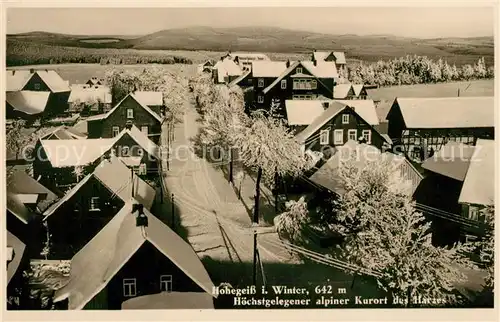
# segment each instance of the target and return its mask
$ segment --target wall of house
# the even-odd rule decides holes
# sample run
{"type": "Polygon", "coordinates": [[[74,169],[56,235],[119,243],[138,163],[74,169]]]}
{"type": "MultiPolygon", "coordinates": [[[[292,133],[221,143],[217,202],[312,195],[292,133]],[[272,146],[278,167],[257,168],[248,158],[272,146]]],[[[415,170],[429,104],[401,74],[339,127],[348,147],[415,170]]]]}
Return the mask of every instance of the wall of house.
{"type": "Polygon", "coordinates": [[[113,193],[109,190],[98,180],[92,177],[68,200],[53,213],[47,219],[49,230],[52,235],[52,253],[49,259],[70,259],[103,228],[124,205],[123,200],[116,196],[112,197],[113,193]],[[90,208],[91,197],[99,197],[99,211],[91,211],[90,208]]]}
{"type": "Polygon", "coordinates": [[[51,91],[47,84],[44,82],[38,74],[34,73],[34,74],[21,90],[34,91],[51,91]],[[39,88],[35,88],[38,83],[39,88]]]}
{"type": "MultiPolygon", "coordinates": [[[[255,99],[256,108],[268,110],[274,97],[280,99],[280,112],[284,117],[285,105],[285,100],[292,99],[294,95],[310,95],[314,97],[320,95],[333,99],[332,92],[334,80],[324,78],[320,79],[314,78],[317,82],[317,89],[293,89],[293,79],[295,78],[290,77],[296,73],[297,69],[295,69],[282,79],[286,81],[287,84],[285,89],[281,89],[281,81],[272,88],[264,97],[264,103],[258,103],[258,99],[259,95],[263,95],[261,91],[273,82],[274,82],[276,78],[270,78],[268,79],[264,78],[265,86],[261,88],[257,87],[259,78],[254,78],[254,89],[257,88],[255,99]],[[321,86],[320,82],[324,84],[326,86],[321,86]]],[[[302,73],[308,75],[312,75],[306,68],[299,66],[297,67],[302,69],[302,73]]]]}
{"type": "Polygon", "coordinates": [[[123,157],[128,156],[138,157],[142,155],[141,163],[146,163],[147,171],[152,173],[153,176],[157,176],[158,165],[158,161],[155,157],[148,154],[141,146],[137,144],[135,140],[127,134],[123,136],[115,143],[114,147],[115,151],[115,155],[123,157]],[[128,155],[123,154],[123,147],[129,147],[129,151],[128,155]]]}
{"type": "Polygon", "coordinates": [[[136,278],[136,296],[140,296],[160,293],[160,275],[172,275],[172,290],[176,292],[205,292],[194,282],[179,268],[162,253],[147,241],[140,247],[140,248],[112,279],[108,284],[107,289],[107,296],[104,296],[99,299],[96,298],[87,304],[86,308],[99,306],[94,302],[100,302],[105,301],[107,297],[107,309],[120,309],[122,302],[132,297],[124,297],[123,286],[123,279],[128,278],[136,278]]]}
{"type": "Polygon", "coordinates": [[[356,113],[349,109],[346,109],[338,114],[319,129],[315,133],[311,135],[305,148],[314,151],[320,151],[325,148],[329,147],[330,148],[335,146],[334,139],[334,130],[343,130],[343,141],[342,145],[348,141],[348,129],[357,129],[357,139],[362,135],[362,130],[371,130],[371,144],[381,150],[385,141],[381,135],[377,132],[368,124],[359,117],[356,113]],[[320,145],[320,131],[330,128],[329,135],[329,143],[326,145],[320,145]],[[349,124],[342,124],[342,114],[349,114],[349,124]]]}
{"type": "Polygon", "coordinates": [[[89,138],[101,137],[104,138],[109,138],[113,137],[112,126],[118,126],[121,132],[125,127],[128,120],[131,120],[134,125],[141,129],[142,126],[148,126],[148,130],[149,134],[157,134],[161,133],[161,123],[156,119],[132,98],[129,95],[122,103],[111,115],[101,121],[102,124],[100,130],[97,126],[90,126],[90,124],[95,122],[89,122],[89,138]],[[134,119],[127,119],[127,109],[133,109],[134,113],[134,119]],[[96,133],[99,129],[101,133],[96,133]]]}

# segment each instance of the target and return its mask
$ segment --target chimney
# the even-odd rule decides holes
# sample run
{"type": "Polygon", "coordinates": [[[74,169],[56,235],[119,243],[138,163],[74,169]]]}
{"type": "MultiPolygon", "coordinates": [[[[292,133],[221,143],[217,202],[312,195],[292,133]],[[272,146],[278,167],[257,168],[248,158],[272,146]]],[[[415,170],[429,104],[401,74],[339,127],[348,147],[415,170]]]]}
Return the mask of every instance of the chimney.
{"type": "Polygon", "coordinates": [[[316,52],[316,49],[314,47],[313,52],[316,52]]]}
{"type": "Polygon", "coordinates": [[[132,214],[133,214],[137,212],[136,222],[136,226],[139,227],[148,227],[148,219],[146,215],[144,213],[144,208],[142,204],[133,204],[132,209],[132,214]]]}
{"type": "Polygon", "coordinates": [[[12,73],[13,77],[15,74],[15,70],[13,70],[12,73]]]}
{"type": "Polygon", "coordinates": [[[288,59],[286,62],[286,68],[289,68],[290,66],[290,62],[288,59]]]}
{"type": "Polygon", "coordinates": [[[329,109],[329,102],[323,102],[322,105],[323,103],[323,108],[327,109],[328,107],[329,109]]]}
{"type": "Polygon", "coordinates": [[[315,59],[313,59],[313,65],[316,66],[317,66],[317,60],[315,59]]]}
{"type": "Polygon", "coordinates": [[[31,75],[32,74],[34,73],[34,69],[32,67],[30,70],[31,75]]]}

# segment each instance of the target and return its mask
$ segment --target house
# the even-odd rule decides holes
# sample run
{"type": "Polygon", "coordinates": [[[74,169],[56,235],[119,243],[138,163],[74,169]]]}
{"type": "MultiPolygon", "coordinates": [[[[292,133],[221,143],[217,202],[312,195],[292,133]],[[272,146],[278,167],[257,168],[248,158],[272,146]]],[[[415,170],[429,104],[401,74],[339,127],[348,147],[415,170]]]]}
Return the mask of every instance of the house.
{"type": "Polygon", "coordinates": [[[112,138],[108,139],[84,139],[80,140],[74,139],[52,140],[50,139],[38,140],[35,146],[35,158],[33,162],[33,172],[35,178],[39,178],[40,183],[59,193],[63,193],[64,189],[70,188],[82,178],[84,173],[92,172],[94,167],[104,158],[105,154],[110,153],[115,140],[112,138]],[[78,174],[79,170],[83,174],[78,174]]]}
{"type": "Polygon", "coordinates": [[[201,74],[206,72],[210,73],[212,72],[213,64],[210,60],[207,61],[201,64],[198,64],[197,69],[198,74],[201,74]]]}
{"type": "Polygon", "coordinates": [[[69,281],[65,286],[55,292],[54,302],[66,301],[69,310],[92,309],[120,309],[123,302],[137,297],[169,292],[168,298],[177,303],[184,298],[183,294],[196,293],[208,294],[198,296],[206,301],[206,297],[217,297],[213,292],[214,286],[206,270],[192,247],[167,226],[153,215],[137,201],[130,197],[121,209],[94,238],[85,245],[72,259],[69,281]],[[181,296],[177,297],[178,292],[181,296]]]}
{"type": "Polygon", "coordinates": [[[319,187],[335,195],[341,195],[347,192],[343,181],[338,172],[339,167],[354,153],[355,157],[354,165],[357,169],[361,170],[370,164],[368,162],[378,161],[389,162],[397,173],[405,183],[408,195],[411,195],[419,184],[422,178],[418,172],[407,159],[402,156],[387,152],[383,152],[373,146],[365,144],[360,144],[350,139],[345,145],[336,148],[334,154],[310,176],[309,180],[319,187]]]}
{"type": "Polygon", "coordinates": [[[388,134],[392,141],[399,146],[405,154],[414,159],[422,160],[430,148],[437,152],[445,144],[451,140],[474,145],[477,139],[494,139],[494,97],[447,97],[445,98],[396,98],[387,116],[388,124],[388,134]]]}
{"type": "Polygon", "coordinates": [[[460,223],[444,219],[442,216],[446,218],[460,215],[461,211],[461,207],[458,202],[459,197],[471,160],[475,147],[461,143],[451,141],[446,144],[437,152],[425,160],[421,165],[424,170],[424,177],[415,192],[413,197],[421,211],[425,214],[432,220],[433,236],[433,242],[437,245],[446,245],[460,240],[460,223]]]}
{"type": "MultiPolygon", "coordinates": [[[[495,202],[495,140],[478,139],[476,145],[460,194],[458,201],[462,209],[462,216],[474,221],[484,222],[484,217],[480,212],[486,207],[494,206],[495,202]]],[[[466,236],[470,234],[480,236],[485,232],[481,230],[477,231],[467,229],[467,227],[464,227],[464,233],[466,236]]]]}
{"type": "Polygon", "coordinates": [[[339,75],[344,78],[348,78],[348,73],[346,60],[344,52],[336,51],[318,51],[314,50],[312,54],[311,60],[322,61],[334,62],[338,71],[339,75]]]}
{"type": "Polygon", "coordinates": [[[252,62],[257,61],[270,61],[270,58],[266,55],[262,53],[242,52],[229,52],[225,57],[231,58],[237,65],[239,65],[242,70],[245,71],[251,70],[252,66],[252,62]]]}
{"type": "Polygon", "coordinates": [[[151,109],[158,115],[163,116],[165,112],[165,106],[163,98],[163,94],[162,92],[150,91],[136,91],[135,90],[134,95],[141,103],[145,105],[151,109]]]}
{"type": "Polygon", "coordinates": [[[129,199],[133,197],[144,205],[145,209],[151,209],[156,195],[156,190],[140,178],[134,173],[117,157],[111,156],[109,160],[105,159],[97,166],[93,172],[87,175],[76,185],[71,189],[59,200],[48,208],[43,214],[43,219],[47,224],[52,235],[51,240],[51,259],[69,259],[87,243],[115,216],[129,199]]]}
{"type": "Polygon", "coordinates": [[[339,99],[344,100],[353,99],[356,97],[355,92],[352,85],[349,83],[346,83],[342,84],[338,84],[334,87],[333,98],[335,99],[339,99]]]}
{"type": "Polygon", "coordinates": [[[99,114],[107,112],[111,109],[112,99],[110,88],[103,85],[85,85],[77,84],[72,86],[71,87],[71,93],[68,99],[69,109],[69,113],[79,113],[84,116],[99,114]]]}
{"type": "Polygon", "coordinates": [[[215,84],[222,84],[224,83],[227,84],[231,82],[243,74],[243,71],[238,64],[233,61],[232,59],[228,58],[221,57],[221,59],[213,66],[212,71],[212,76],[215,84]]]}
{"type": "Polygon", "coordinates": [[[238,86],[239,86],[244,89],[247,88],[253,87],[253,83],[252,74],[251,70],[246,70],[243,74],[236,78],[228,84],[229,87],[238,86]]]}
{"type": "Polygon", "coordinates": [[[45,111],[48,105],[50,94],[50,92],[32,91],[17,91],[13,92],[6,92],[6,119],[16,119],[20,118],[30,120],[36,119],[36,118],[41,116],[45,111]]]}
{"type": "Polygon", "coordinates": [[[352,84],[352,87],[354,91],[355,97],[355,98],[360,99],[367,99],[368,93],[367,95],[367,91],[364,85],[362,84],[352,84]]]}
{"type": "Polygon", "coordinates": [[[290,125],[298,124],[300,119],[307,119],[307,123],[312,120],[312,122],[296,128],[297,133],[294,138],[303,146],[304,151],[310,150],[323,153],[327,155],[332,148],[342,145],[350,140],[356,141],[360,140],[376,147],[381,150],[389,148],[390,142],[375,130],[373,126],[378,124],[378,121],[373,101],[367,100],[331,100],[327,101],[310,101],[306,103],[299,101],[287,101],[287,114],[290,125]],[[310,108],[310,105],[315,105],[314,109],[310,108]]]}
{"type": "Polygon", "coordinates": [[[54,116],[65,112],[68,108],[68,100],[70,92],[69,82],[63,80],[57,72],[50,70],[37,70],[31,69],[29,70],[7,70],[6,75],[6,105],[7,109],[6,114],[6,118],[21,118],[32,119],[39,116],[48,117],[54,116]]]}
{"type": "Polygon", "coordinates": [[[129,124],[133,124],[148,136],[153,142],[158,143],[161,135],[161,125],[163,121],[162,117],[147,105],[138,99],[134,93],[130,93],[119,102],[109,112],[87,118],[87,124],[88,138],[112,138],[116,136],[129,124]]]}
{"type": "Polygon", "coordinates": [[[6,298],[11,297],[17,298],[19,302],[15,304],[7,303],[7,309],[15,309],[23,307],[24,298],[23,294],[19,294],[19,289],[24,289],[23,271],[29,267],[28,257],[25,251],[27,246],[22,241],[9,231],[7,229],[7,242],[4,250],[6,251],[6,266],[7,273],[6,290],[6,298]]]}
{"type": "Polygon", "coordinates": [[[146,310],[151,309],[156,310],[179,309],[214,309],[214,301],[211,295],[207,293],[198,292],[162,292],[157,294],[135,297],[123,302],[121,309],[124,310],[146,310]]]}
{"type": "Polygon", "coordinates": [[[60,126],[51,132],[39,138],[39,139],[44,140],[59,140],[80,139],[86,139],[87,135],[78,131],[73,127],[64,126],[60,126]]]}
{"type": "Polygon", "coordinates": [[[285,62],[286,69],[276,78],[270,79],[271,77],[253,77],[254,81],[254,88],[256,100],[255,103],[256,109],[263,109],[268,110],[273,106],[278,114],[283,114],[285,107],[285,100],[290,99],[303,99],[301,100],[315,99],[322,96],[329,98],[333,98],[333,94],[335,82],[337,75],[335,64],[331,62],[322,62],[299,61],[295,62],[285,62]],[[269,84],[266,83],[266,78],[268,79],[269,84]]]}
{"type": "Polygon", "coordinates": [[[15,171],[6,177],[7,202],[6,211],[7,222],[6,220],[7,229],[23,241],[24,244],[28,245],[30,252],[38,250],[39,246],[39,237],[41,219],[39,215],[60,198],[58,196],[35,180],[24,171],[15,171]]]}
{"type": "Polygon", "coordinates": [[[160,159],[160,149],[146,134],[133,125],[128,125],[116,137],[107,139],[91,139],[77,140],[70,138],[56,140],[46,139],[40,139],[35,146],[36,156],[32,166],[35,177],[40,177],[40,181],[50,187],[57,188],[70,187],[75,184],[87,173],[92,172],[94,167],[107,155],[112,154],[118,157],[141,176],[153,176],[158,174],[158,163],[160,159]],[[78,171],[83,172],[78,175],[78,171]]]}
{"type": "Polygon", "coordinates": [[[104,85],[105,83],[104,79],[96,77],[92,77],[84,84],[91,86],[100,85],[104,85]]]}

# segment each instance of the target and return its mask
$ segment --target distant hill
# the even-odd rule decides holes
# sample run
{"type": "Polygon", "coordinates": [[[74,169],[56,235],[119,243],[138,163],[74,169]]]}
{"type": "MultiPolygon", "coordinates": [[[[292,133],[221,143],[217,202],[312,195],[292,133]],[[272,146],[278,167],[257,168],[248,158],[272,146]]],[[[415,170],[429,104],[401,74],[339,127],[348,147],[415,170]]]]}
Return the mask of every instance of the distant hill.
{"type": "Polygon", "coordinates": [[[288,53],[308,53],[314,49],[321,50],[344,50],[349,58],[372,62],[382,59],[387,59],[415,54],[437,59],[441,58],[457,65],[476,62],[480,57],[485,57],[486,64],[493,64],[494,52],[494,44],[493,37],[424,39],[408,38],[385,35],[362,36],[356,35],[334,35],[302,31],[298,31],[272,27],[249,27],[227,28],[191,27],[187,28],[164,30],[142,36],[92,36],[70,35],[42,32],[35,32],[20,34],[8,35],[7,39],[13,39],[35,43],[56,46],[95,48],[120,48],[156,50],[170,50],[241,51],[250,51],[288,53]]]}

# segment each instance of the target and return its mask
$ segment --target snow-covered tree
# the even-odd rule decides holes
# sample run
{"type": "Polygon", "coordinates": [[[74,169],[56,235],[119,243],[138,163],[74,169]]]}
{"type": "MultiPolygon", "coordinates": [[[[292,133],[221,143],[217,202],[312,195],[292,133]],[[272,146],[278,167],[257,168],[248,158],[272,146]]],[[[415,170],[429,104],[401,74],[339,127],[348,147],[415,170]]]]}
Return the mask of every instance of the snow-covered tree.
{"type": "Polygon", "coordinates": [[[303,237],[303,232],[305,228],[308,224],[310,220],[309,214],[306,201],[304,195],[297,201],[292,200],[285,203],[286,211],[274,218],[274,222],[278,233],[281,237],[283,237],[296,244],[301,242],[303,237]]]}
{"type": "Polygon", "coordinates": [[[240,159],[247,166],[257,170],[254,216],[254,221],[258,223],[259,211],[260,185],[262,177],[269,182],[273,182],[276,175],[282,176],[287,174],[293,176],[298,175],[307,163],[301,150],[301,146],[297,143],[289,130],[285,127],[281,121],[257,113],[253,115],[250,125],[242,130],[239,134],[236,140],[236,145],[239,150],[240,159]]]}
{"type": "Polygon", "coordinates": [[[458,244],[448,248],[433,247],[431,240],[430,223],[426,223],[424,216],[416,211],[408,190],[394,164],[387,159],[383,159],[381,154],[379,158],[373,158],[360,167],[355,154],[342,161],[337,171],[344,185],[346,191],[339,199],[336,217],[337,222],[334,226],[344,237],[342,258],[348,262],[362,268],[371,270],[380,274],[377,280],[379,286],[394,296],[412,301],[415,296],[444,299],[449,303],[454,303],[462,299],[455,290],[456,284],[464,279],[463,268],[470,268],[474,266],[466,255],[468,247],[458,244]]]}

